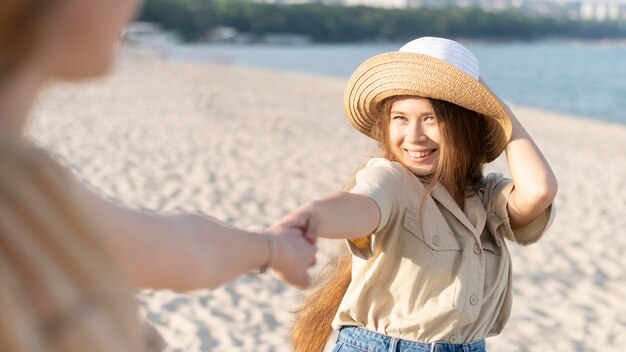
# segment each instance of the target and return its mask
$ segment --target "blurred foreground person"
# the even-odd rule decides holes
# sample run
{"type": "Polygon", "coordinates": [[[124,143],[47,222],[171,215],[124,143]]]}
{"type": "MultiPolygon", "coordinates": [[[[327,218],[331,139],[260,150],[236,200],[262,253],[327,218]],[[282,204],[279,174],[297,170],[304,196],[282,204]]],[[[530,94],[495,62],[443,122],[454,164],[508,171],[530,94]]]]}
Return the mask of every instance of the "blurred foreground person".
{"type": "Polygon", "coordinates": [[[310,284],[307,270],[314,262],[316,247],[305,239],[299,229],[271,228],[262,233],[244,231],[205,217],[186,214],[166,216],[143,214],[109,203],[81,185],[45,152],[23,138],[29,111],[39,91],[48,81],[75,81],[101,76],[107,72],[112,63],[115,44],[124,26],[133,16],[139,5],[139,0],[1,0],[0,5],[0,200],[0,310],[0,351],[135,351],[144,349],[133,297],[133,287],[143,287],[182,290],[216,287],[254,269],[264,271],[270,268],[282,279],[299,288],[310,284]]]}

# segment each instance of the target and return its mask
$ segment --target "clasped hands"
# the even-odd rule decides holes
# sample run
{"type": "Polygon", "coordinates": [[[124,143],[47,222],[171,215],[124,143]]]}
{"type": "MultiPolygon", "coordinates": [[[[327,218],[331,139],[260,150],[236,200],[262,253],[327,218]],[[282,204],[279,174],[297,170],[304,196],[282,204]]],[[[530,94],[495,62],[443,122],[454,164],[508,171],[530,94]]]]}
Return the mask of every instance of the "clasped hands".
{"type": "Polygon", "coordinates": [[[276,256],[273,261],[271,267],[276,275],[283,280],[298,288],[305,288],[310,285],[311,280],[308,269],[314,266],[316,262],[315,257],[317,250],[316,240],[319,221],[311,210],[309,205],[305,205],[294,212],[286,216],[264,231],[266,235],[272,236],[276,244],[276,256]]]}

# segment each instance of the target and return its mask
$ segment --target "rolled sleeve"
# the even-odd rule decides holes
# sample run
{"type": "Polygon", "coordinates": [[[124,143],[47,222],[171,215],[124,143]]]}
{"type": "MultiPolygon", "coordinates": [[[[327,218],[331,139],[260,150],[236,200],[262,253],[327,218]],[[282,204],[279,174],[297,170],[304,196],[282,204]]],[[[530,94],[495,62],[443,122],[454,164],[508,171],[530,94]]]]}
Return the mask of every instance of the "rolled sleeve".
{"type": "Polygon", "coordinates": [[[486,177],[485,187],[486,195],[490,199],[488,209],[495,213],[501,221],[500,231],[502,231],[502,235],[506,238],[521,245],[530,245],[540,240],[550,227],[554,219],[556,211],[556,207],[554,203],[547,208],[533,220],[524,226],[513,229],[510,224],[510,220],[508,210],[508,202],[512,192],[514,189],[514,185],[511,179],[505,178],[500,174],[491,174],[486,177]]]}
{"type": "MultiPolygon", "coordinates": [[[[373,234],[381,233],[388,223],[390,218],[394,211],[397,195],[401,187],[400,177],[393,163],[385,159],[376,158],[369,161],[364,168],[359,171],[356,175],[356,183],[349,193],[364,195],[372,199],[378,206],[380,213],[380,221],[373,234]]],[[[352,252],[357,255],[369,257],[374,252],[375,244],[371,235],[366,238],[348,241],[352,252]]]]}

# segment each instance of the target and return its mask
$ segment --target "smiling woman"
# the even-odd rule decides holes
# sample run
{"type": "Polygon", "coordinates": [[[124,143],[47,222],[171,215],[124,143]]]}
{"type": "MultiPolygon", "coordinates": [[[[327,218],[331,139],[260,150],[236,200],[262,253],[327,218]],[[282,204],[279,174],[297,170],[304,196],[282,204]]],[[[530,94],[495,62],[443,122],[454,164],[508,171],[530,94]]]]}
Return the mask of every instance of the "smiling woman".
{"type": "Polygon", "coordinates": [[[398,51],[377,55],[363,62],[352,74],[344,94],[344,109],[349,120],[356,129],[378,142],[383,157],[370,159],[357,173],[347,190],[305,204],[284,219],[282,223],[306,223],[305,235],[311,239],[322,237],[347,240],[349,252],[340,254],[331,271],[320,275],[325,281],[304,301],[292,331],[293,349],[299,352],[320,352],[327,343],[337,351],[393,350],[398,351],[485,351],[485,338],[500,333],[509,316],[511,299],[511,262],[505,239],[524,244],[536,242],[549,227],[557,185],[555,177],[538,148],[510,110],[480,78],[477,60],[469,50],[457,42],[443,38],[423,37],[410,42],[398,51]],[[482,175],[483,165],[497,158],[505,150],[513,179],[504,178],[501,174],[482,175]],[[333,328],[339,332],[336,340],[327,340],[333,328]]]}

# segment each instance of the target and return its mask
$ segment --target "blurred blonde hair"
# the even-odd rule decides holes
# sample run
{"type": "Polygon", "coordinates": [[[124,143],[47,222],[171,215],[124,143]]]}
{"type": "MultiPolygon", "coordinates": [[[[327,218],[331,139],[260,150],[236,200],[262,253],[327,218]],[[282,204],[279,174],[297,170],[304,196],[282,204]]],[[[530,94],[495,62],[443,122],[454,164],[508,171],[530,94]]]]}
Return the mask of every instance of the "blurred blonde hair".
{"type": "Polygon", "coordinates": [[[0,261],[0,351],[23,352],[142,351],[143,344],[133,291],[107,253],[106,249],[73,197],[76,185],[61,167],[48,158],[43,151],[36,148],[12,145],[0,140],[0,261]]]}
{"type": "Polygon", "coordinates": [[[0,83],[15,69],[23,62],[30,53],[34,46],[40,27],[44,20],[46,15],[58,0],[2,0],[0,3],[0,83]]]}

